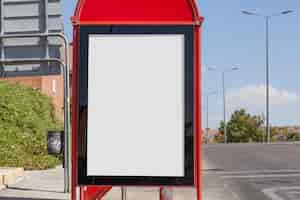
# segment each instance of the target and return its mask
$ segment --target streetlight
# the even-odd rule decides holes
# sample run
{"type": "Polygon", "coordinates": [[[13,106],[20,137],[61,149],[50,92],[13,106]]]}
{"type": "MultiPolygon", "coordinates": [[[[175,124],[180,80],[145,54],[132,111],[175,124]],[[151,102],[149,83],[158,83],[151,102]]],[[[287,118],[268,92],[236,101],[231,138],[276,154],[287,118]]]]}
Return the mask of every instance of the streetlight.
{"type": "Polygon", "coordinates": [[[269,115],[269,22],[272,17],[284,15],[294,12],[291,10],[287,10],[269,15],[263,15],[258,13],[242,10],[242,14],[253,16],[257,16],[265,18],[266,28],[266,130],[267,140],[269,144],[271,139],[270,136],[269,115]]]}
{"type": "Polygon", "coordinates": [[[208,134],[209,126],[209,96],[215,95],[219,92],[216,91],[212,91],[214,92],[210,92],[206,94],[206,103],[207,101],[206,108],[206,133],[208,137],[209,132],[208,134]]]}
{"type": "MultiPolygon", "coordinates": [[[[227,133],[227,129],[226,112],[226,97],[225,80],[225,74],[228,72],[235,71],[239,69],[238,67],[231,67],[231,68],[223,70],[222,73],[222,80],[223,96],[223,113],[224,129],[224,143],[226,144],[228,141],[227,133]]],[[[213,71],[217,69],[214,67],[209,67],[208,69],[209,71],[213,71]]]]}

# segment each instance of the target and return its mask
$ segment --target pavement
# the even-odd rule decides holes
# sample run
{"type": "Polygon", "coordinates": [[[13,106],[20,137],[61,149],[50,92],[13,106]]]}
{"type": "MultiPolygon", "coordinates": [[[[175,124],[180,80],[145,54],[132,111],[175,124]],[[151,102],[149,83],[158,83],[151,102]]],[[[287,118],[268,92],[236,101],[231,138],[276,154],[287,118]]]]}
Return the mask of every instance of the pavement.
{"type": "Polygon", "coordinates": [[[0,189],[2,189],[6,187],[8,185],[16,182],[16,180],[17,180],[24,175],[24,169],[22,168],[6,168],[0,167],[0,189]]]}
{"type": "MultiPolygon", "coordinates": [[[[254,144],[203,145],[203,200],[300,200],[300,143],[285,143],[283,144],[274,144],[268,145],[254,144]]],[[[35,171],[25,172],[25,176],[16,183],[9,185],[7,189],[0,191],[0,200],[65,200],[69,199],[69,195],[63,193],[63,169],[59,167],[55,169],[43,171],[35,171]]],[[[159,200],[159,189],[154,187],[147,188],[141,187],[127,187],[127,200],[159,200]]],[[[192,188],[174,188],[173,191],[174,200],[196,200],[196,191],[192,188]]],[[[117,200],[121,199],[121,188],[115,187],[105,196],[104,200],[117,200]]]]}
{"type": "Polygon", "coordinates": [[[63,169],[60,167],[54,169],[42,171],[26,171],[23,177],[18,180],[13,184],[9,184],[6,189],[0,191],[0,200],[68,200],[70,195],[63,193],[64,184],[63,186],[63,169]]]}
{"type": "MultiPolygon", "coordinates": [[[[130,200],[159,200],[159,188],[155,187],[147,187],[149,188],[141,187],[128,187],[127,190],[127,199],[130,200]]],[[[177,189],[173,189],[173,200],[196,200],[196,191],[192,188],[180,188],[182,189],[175,188],[177,189]]],[[[111,191],[107,193],[107,195],[102,199],[105,200],[120,200],[121,198],[121,189],[118,187],[114,187],[111,191]]]]}

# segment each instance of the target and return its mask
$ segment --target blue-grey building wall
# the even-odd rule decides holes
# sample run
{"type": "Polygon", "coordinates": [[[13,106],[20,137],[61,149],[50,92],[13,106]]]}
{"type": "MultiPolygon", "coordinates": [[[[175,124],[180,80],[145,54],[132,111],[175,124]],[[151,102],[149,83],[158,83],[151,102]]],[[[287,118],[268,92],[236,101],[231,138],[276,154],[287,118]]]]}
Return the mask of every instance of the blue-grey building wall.
{"type": "MultiPolygon", "coordinates": [[[[8,35],[11,34],[50,33],[62,33],[64,30],[61,4],[61,0],[0,0],[0,34],[8,35]]],[[[37,38],[13,38],[0,40],[0,51],[1,59],[6,59],[37,58],[42,59],[47,57],[47,55],[52,58],[61,58],[62,52],[61,40],[57,38],[37,38]]],[[[60,73],[59,66],[52,64],[50,65],[32,64],[26,65],[4,65],[0,66],[0,76],[5,77],[31,75],[51,75],[60,73]]]]}

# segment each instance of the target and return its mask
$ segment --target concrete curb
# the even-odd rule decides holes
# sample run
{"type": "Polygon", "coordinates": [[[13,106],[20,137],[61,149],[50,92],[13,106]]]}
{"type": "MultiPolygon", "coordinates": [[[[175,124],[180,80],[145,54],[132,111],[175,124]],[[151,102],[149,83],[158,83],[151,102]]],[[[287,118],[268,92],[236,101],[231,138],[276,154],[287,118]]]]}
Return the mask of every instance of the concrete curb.
{"type": "Polygon", "coordinates": [[[9,185],[16,183],[17,180],[23,176],[24,176],[24,169],[22,168],[0,168],[0,190],[7,187],[9,185]]]}

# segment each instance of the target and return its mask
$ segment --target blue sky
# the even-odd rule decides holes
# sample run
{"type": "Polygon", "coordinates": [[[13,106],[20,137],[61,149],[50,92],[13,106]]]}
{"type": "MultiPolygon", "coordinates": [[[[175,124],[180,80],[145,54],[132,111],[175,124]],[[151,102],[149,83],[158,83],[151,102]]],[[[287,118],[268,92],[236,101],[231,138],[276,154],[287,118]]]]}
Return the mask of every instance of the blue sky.
{"type": "MultiPolygon", "coordinates": [[[[233,110],[240,108],[244,108],[253,114],[261,114],[265,112],[265,95],[264,91],[265,77],[265,24],[264,19],[259,17],[242,15],[240,10],[246,10],[255,11],[264,14],[270,14],[292,9],[295,12],[287,15],[272,18],[270,26],[270,76],[271,90],[270,95],[271,99],[270,112],[270,121],[272,125],[300,125],[300,28],[299,24],[300,18],[300,0],[228,0],[224,1],[216,0],[200,0],[200,5],[202,14],[205,18],[203,29],[203,67],[216,67],[216,71],[208,71],[204,70],[203,77],[203,91],[204,95],[212,91],[219,91],[217,95],[210,96],[209,109],[209,126],[213,128],[218,127],[220,119],[222,121],[222,93],[221,71],[232,66],[236,66],[240,68],[238,71],[231,72],[226,74],[227,103],[227,116],[229,117],[233,110]]],[[[63,0],[63,6],[65,25],[65,30],[70,42],[72,38],[72,29],[70,21],[76,2],[75,0],[63,0]]],[[[204,112],[206,112],[206,97],[203,101],[204,112]]],[[[206,123],[206,114],[203,120],[205,126],[206,123]]]]}

